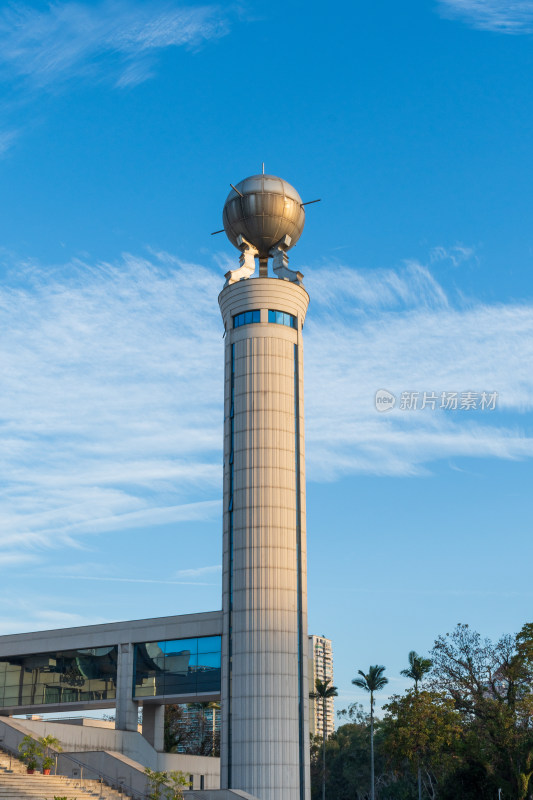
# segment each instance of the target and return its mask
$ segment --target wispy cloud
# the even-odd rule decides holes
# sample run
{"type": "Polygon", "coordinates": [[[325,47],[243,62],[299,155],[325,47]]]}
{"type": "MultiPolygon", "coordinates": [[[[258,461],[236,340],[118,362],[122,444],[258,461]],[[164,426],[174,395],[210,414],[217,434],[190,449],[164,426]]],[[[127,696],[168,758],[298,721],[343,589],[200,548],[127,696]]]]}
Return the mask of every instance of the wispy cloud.
{"type": "Polygon", "coordinates": [[[179,570],[177,574],[181,577],[200,577],[204,575],[211,574],[216,574],[221,572],[222,567],[219,563],[218,565],[206,566],[202,567],[179,570]]]}
{"type": "Polygon", "coordinates": [[[135,584],[149,584],[162,585],[185,586],[212,586],[217,584],[194,581],[185,581],[158,579],[134,578],[98,576],[92,575],[78,575],[74,576],[66,575],[63,572],[59,575],[50,575],[51,578],[71,580],[80,580],[100,582],[128,583],[135,584]]]}
{"type": "Polygon", "coordinates": [[[533,360],[533,307],[527,305],[489,306],[481,304],[455,308],[431,276],[426,266],[407,264],[400,272],[364,273],[351,278],[352,269],[330,272],[328,293],[321,290],[325,277],[317,276],[321,291],[315,291],[315,278],[310,270],[307,285],[315,304],[325,305],[329,320],[325,326],[322,315],[311,316],[306,326],[306,427],[309,476],[314,479],[334,478],[350,472],[372,472],[376,474],[419,474],[433,461],[457,456],[523,458],[533,456],[533,438],[522,429],[529,418],[503,416],[501,411],[522,413],[533,406],[533,379],[529,367],[533,360]],[[374,404],[374,392],[384,387],[398,396],[404,391],[498,391],[500,411],[491,416],[458,412],[455,416],[438,411],[377,413],[374,404]],[[362,301],[352,303],[351,314],[347,298],[354,283],[372,287],[383,307],[376,309],[372,291],[364,293],[372,300],[369,308],[362,301]],[[401,287],[400,291],[387,292],[390,284],[401,287]]]}
{"type": "Polygon", "coordinates": [[[25,547],[74,546],[84,535],[114,530],[213,518],[220,511],[220,388],[222,381],[222,327],[215,301],[221,283],[216,273],[163,256],[154,263],[127,257],[122,264],[92,267],[79,263],[70,265],[71,276],[63,281],[31,264],[17,264],[17,272],[26,278],[26,287],[0,289],[0,317],[4,332],[0,362],[3,379],[0,399],[1,467],[5,479],[0,518],[3,547],[24,543],[25,547]]]}
{"type": "Polygon", "coordinates": [[[0,131],[0,157],[2,157],[10,150],[18,136],[18,131],[14,130],[10,130],[6,131],[0,131]]]}
{"type": "Polygon", "coordinates": [[[374,310],[424,306],[435,309],[447,307],[448,301],[444,292],[427,267],[413,260],[405,261],[404,269],[384,269],[371,271],[356,270],[340,263],[327,265],[318,270],[310,268],[307,283],[312,286],[314,302],[318,302],[324,308],[333,310],[337,313],[341,311],[356,312],[362,310],[374,310]]]}
{"type": "Polygon", "coordinates": [[[450,247],[438,246],[431,249],[430,256],[431,263],[444,261],[450,263],[455,267],[469,261],[477,261],[475,253],[475,248],[465,246],[460,243],[450,247]]]}
{"type": "MultiPolygon", "coordinates": [[[[19,553],[33,555],[44,547],[86,547],[88,535],[193,520],[213,520],[220,514],[223,357],[222,327],[216,300],[222,281],[220,272],[161,253],[146,259],[126,255],[120,263],[91,265],[79,262],[48,270],[30,262],[5,263],[12,270],[0,288],[0,324],[2,332],[0,414],[0,468],[4,483],[0,509],[0,525],[6,564],[19,553]]],[[[308,268],[305,283],[313,300],[305,327],[307,468],[311,480],[330,480],[357,472],[409,476],[428,470],[434,460],[467,457],[519,459],[533,456],[529,411],[533,401],[533,306],[525,304],[502,305],[466,304],[446,294],[426,265],[410,261],[395,269],[369,272],[340,265],[308,268]],[[374,408],[374,392],[381,387],[393,391],[498,391],[500,408],[492,413],[394,412],[379,415],[374,408]]],[[[219,570],[218,566],[181,569],[177,579],[197,578],[219,570]]]]}
{"type": "Polygon", "coordinates": [[[21,564],[26,564],[37,561],[37,557],[36,554],[30,553],[4,551],[6,552],[0,552],[0,566],[11,566],[21,564]]]}
{"type": "Polygon", "coordinates": [[[20,4],[9,4],[0,14],[0,72],[6,80],[17,77],[29,80],[33,86],[45,87],[83,78],[98,80],[112,78],[116,85],[122,87],[140,83],[152,74],[154,54],[164,48],[182,46],[193,48],[208,40],[223,36],[228,30],[227,15],[216,5],[182,6],[167,2],[121,2],[117,0],[104,0],[100,3],[60,2],[51,3],[43,10],[20,4]]]}
{"type": "Polygon", "coordinates": [[[446,17],[460,20],[478,29],[509,34],[530,34],[533,30],[533,0],[439,0],[439,6],[441,14],[446,17]]]}
{"type": "Polygon", "coordinates": [[[36,595],[29,592],[24,595],[4,590],[0,597],[0,607],[3,611],[0,615],[0,630],[3,635],[33,631],[88,624],[93,624],[110,621],[94,615],[87,617],[63,609],[66,605],[71,606],[71,600],[52,596],[47,594],[36,595]]]}

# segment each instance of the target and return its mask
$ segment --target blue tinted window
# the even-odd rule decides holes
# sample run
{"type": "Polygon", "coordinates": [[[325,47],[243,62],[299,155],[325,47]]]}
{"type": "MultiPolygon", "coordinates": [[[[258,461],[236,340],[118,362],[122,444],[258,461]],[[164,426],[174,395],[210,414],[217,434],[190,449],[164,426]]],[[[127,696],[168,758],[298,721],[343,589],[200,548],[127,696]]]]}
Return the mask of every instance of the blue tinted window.
{"type": "Polygon", "coordinates": [[[115,689],[117,673],[118,647],[115,645],[102,647],[84,648],[48,653],[38,653],[0,658],[0,707],[30,706],[44,704],[110,700],[115,698],[115,689]]]}
{"type": "Polygon", "coordinates": [[[297,321],[295,316],[285,312],[274,310],[268,310],[268,319],[269,323],[272,323],[284,325],[297,329],[297,321]]]}
{"type": "Polygon", "coordinates": [[[169,654],[179,652],[186,650],[192,653],[196,654],[197,650],[197,638],[189,638],[191,639],[172,640],[168,640],[162,643],[163,647],[162,648],[165,654],[169,654]]]}
{"type": "Polygon", "coordinates": [[[248,324],[256,323],[260,322],[260,310],[259,309],[243,312],[233,317],[233,324],[234,328],[240,327],[241,325],[248,324]]]}
{"type": "Polygon", "coordinates": [[[221,636],[212,636],[160,642],[135,644],[135,664],[134,697],[142,697],[188,694],[194,694],[204,691],[220,691],[221,636]]]}
{"type": "Polygon", "coordinates": [[[218,652],[206,653],[198,655],[198,669],[201,670],[209,669],[220,668],[221,664],[221,655],[220,651],[218,652]]]}
{"type": "Polygon", "coordinates": [[[221,643],[220,636],[213,636],[209,637],[202,637],[198,638],[198,654],[207,653],[211,653],[220,652],[221,647],[221,643]]]}

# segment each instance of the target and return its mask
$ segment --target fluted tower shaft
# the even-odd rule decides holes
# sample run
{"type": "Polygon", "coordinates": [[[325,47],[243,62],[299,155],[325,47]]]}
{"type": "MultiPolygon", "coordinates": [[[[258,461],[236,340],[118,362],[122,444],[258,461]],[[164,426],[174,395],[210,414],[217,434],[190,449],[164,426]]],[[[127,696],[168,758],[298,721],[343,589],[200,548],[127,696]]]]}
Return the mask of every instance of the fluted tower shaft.
{"type": "Polygon", "coordinates": [[[257,277],[227,285],[218,297],[225,328],[223,575],[223,639],[221,788],[241,789],[263,800],[309,800],[306,555],[302,329],[309,299],[303,286],[279,278],[257,277]]]}

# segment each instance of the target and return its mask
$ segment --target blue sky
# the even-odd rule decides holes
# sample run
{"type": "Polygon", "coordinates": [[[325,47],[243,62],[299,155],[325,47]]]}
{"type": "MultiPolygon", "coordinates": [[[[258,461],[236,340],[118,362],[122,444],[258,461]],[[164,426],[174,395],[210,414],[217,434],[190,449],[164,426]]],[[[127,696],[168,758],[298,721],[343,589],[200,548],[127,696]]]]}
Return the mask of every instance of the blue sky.
{"type": "Polygon", "coordinates": [[[221,5],[128,2],[3,4],[0,8],[1,346],[0,633],[219,608],[221,548],[222,328],[216,299],[226,271],[238,254],[217,230],[229,184],[265,168],[295,184],[304,200],[323,199],[307,209],[306,229],[289,262],[304,273],[311,304],[305,328],[310,631],[333,638],[339,707],[362,698],[350,683],[358,668],[386,664],[392,692],[408,685],[398,676],[410,649],[427,652],[436,636],[465,621],[492,638],[531,622],[531,523],[533,363],[532,98],[533,1],[467,0],[318,4],[274,2],[221,5]],[[401,392],[498,392],[495,410],[401,410],[401,392]],[[389,413],[377,413],[373,397],[379,388],[395,393],[399,402],[389,413]]]}

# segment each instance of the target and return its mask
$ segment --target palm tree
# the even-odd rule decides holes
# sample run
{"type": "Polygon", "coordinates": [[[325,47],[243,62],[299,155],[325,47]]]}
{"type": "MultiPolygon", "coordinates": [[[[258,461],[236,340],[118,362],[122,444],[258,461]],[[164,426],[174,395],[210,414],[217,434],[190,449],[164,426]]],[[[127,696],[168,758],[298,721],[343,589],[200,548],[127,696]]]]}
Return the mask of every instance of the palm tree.
{"type": "MultiPolygon", "coordinates": [[[[433,663],[431,659],[424,658],[418,654],[413,649],[408,655],[409,667],[401,671],[401,675],[414,680],[415,696],[418,696],[418,685],[426,674],[430,671],[433,663]]],[[[418,798],[421,800],[422,795],[420,758],[418,756],[418,798]]]]}
{"type": "Polygon", "coordinates": [[[429,659],[423,658],[414,651],[410,651],[408,655],[409,666],[410,667],[401,671],[402,675],[413,680],[415,684],[415,693],[418,694],[418,684],[429,671],[434,663],[429,659]]]}
{"type": "Polygon", "coordinates": [[[381,690],[388,682],[388,679],[384,676],[385,666],[376,665],[370,666],[367,675],[362,670],[358,670],[358,674],[363,677],[352,679],[352,684],[370,693],[370,713],[371,735],[371,800],[375,800],[374,756],[374,692],[381,690]]]}
{"type": "Polygon", "coordinates": [[[323,736],[322,749],[323,762],[322,777],[322,800],[325,800],[326,759],[327,717],[327,699],[338,695],[337,687],[330,685],[331,679],[327,678],[323,681],[317,678],[315,682],[315,691],[308,696],[313,699],[322,699],[322,708],[323,712],[322,717],[323,736]]]}

